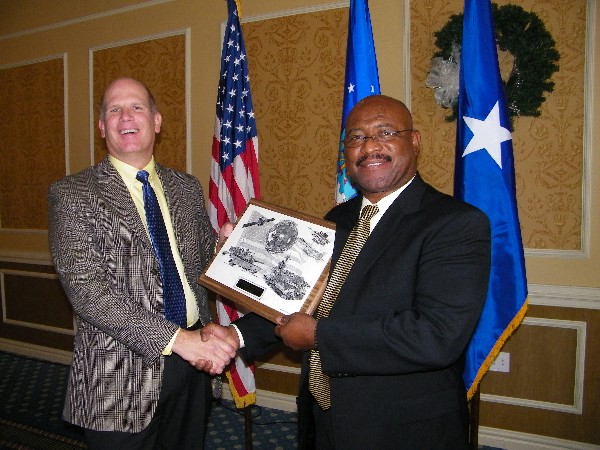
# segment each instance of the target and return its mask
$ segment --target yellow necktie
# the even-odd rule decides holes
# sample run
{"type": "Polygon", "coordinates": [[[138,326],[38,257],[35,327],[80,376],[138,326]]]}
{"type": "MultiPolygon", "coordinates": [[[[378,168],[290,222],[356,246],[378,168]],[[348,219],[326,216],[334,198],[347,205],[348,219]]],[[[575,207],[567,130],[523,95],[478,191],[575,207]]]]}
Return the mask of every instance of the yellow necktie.
{"type": "MultiPolygon", "coordinates": [[[[316,313],[317,320],[323,317],[327,317],[354,262],[370,233],[370,219],[379,212],[377,205],[367,205],[363,209],[359,220],[351,232],[339,258],[333,270],[316,313]]],[[[322,409],[327,410],[331,405],[329,376],[323,373],[321,365],[319,350],[311,350],[309,358],[309,389],[322,409]]]]}

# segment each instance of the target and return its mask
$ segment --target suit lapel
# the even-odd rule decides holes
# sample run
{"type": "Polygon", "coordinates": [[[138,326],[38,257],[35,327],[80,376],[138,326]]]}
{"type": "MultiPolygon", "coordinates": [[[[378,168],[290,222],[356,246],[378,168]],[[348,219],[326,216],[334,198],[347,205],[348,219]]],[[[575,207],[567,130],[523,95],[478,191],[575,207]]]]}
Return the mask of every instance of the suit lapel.
{"type": "Polygon", "coordinates": [[[393,237],[402,233],[404,218],[420,209],[421,200],[426,187],[426,185],[418,174],[412,183],[401,193],[384,214],[371,234],[355,261],[346,281],[342,287],[339,295],[341,296],[348,292],[356,292],[364,277],[380,256],[394,240],[393,237]]]}
{"type": "Polygon", "coordinates": [[[162,185],[171,219],[177,247],[181,258],[185,261],[185,246],[186,240],[182,238],[181,233],[184,228],[182,221],[186,220],[185,216],[182,212],[181,208],[185,206],[185,202],[181,202],[181,194],[179,194],[181,190],[171,171],[157,163],[156,164],[156,170],[162,185]]]}
{"type": "Polygon", "coordinates": [[[114,216],[124,220],[133,237],[137,237],[145,247],[150,247],[151,245],[143,223],[129,191],[118,172],[110,162],[107,157],[96,166],[96,179],[99,187],[98,192],[105,202],[109,210],[114,211],[114,216]]]}
{"type": "Polygon", "coordinates": [[[339,216],[334,219],[336,225],[335,242],[332,258],[333,262],[336,262],[339,257],[352,229],[358,221],[360,213],[360,209],[362,202],[362,197],[356,197],[347,201],[343,206],[339,216]]]}

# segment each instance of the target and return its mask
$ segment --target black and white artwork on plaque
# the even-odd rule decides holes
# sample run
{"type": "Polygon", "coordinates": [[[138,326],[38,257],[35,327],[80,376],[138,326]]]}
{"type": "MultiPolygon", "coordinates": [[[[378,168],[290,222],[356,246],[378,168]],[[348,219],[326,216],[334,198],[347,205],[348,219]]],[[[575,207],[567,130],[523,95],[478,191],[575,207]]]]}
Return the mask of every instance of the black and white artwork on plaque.
{"type": "Polygon", "coordinates": [[[251,203],[233,231],[206,272],[207,276],[283,314],[289,314],[299,311],[328,263],[332,254],[335,230],[321,225],[292,217],[251,203]]]}

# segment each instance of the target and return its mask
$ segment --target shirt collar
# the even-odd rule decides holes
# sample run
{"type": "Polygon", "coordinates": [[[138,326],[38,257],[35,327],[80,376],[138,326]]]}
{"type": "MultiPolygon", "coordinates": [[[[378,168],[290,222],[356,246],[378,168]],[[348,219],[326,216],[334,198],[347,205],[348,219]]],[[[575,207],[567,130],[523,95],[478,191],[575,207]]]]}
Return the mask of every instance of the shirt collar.
{"type": "MultiPolygon", "coordinates": [[[[122,177],[125,183],[129,187],[134,186],[138,186],[139,182],[136,178],[138,171],[140,170],[116,158],[109,154],[109,159],[111,163],[122,177]]],[[[142,169],[149,173],[149,178],[150,182],[154,181],[157,176],[156,168],[154,158],[152,157],[148,164],[142,169]]]]}
{"type": "MultiPolygon", "coordinates": [[[[406,188],[414,179],[416,174],[411,180],[404,185],[399,188],[381,199],[376,203],[374,204],[378,206],[379,211],[377,215],[379,217],[384,214],[391,205],[406,188]]],[[[365,206],[373,204],[367,198],[363,196],[361,211],[365,206]]]]}

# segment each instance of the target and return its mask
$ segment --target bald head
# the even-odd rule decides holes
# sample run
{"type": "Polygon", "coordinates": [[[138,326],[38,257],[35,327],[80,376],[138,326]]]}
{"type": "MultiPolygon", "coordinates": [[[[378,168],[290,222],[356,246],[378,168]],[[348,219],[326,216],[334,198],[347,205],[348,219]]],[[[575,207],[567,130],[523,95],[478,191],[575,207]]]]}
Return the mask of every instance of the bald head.
{"type": "Polygon", "coordinates": [[[375,108],[388,110],[390,114],[394,114],[404,122],[404,128],[412,128],[413,126],[412,115],[407,106],[399,100],[385,95],[373,95],[364,98],[358,101],[349,114],[346,121],[346,130],[348,130],[348,123],[352,124],[354,116],[358,115],[364,108],[375,108]]]}
{"type": "Polygon", "coordinates": [[[140,89],[146,92],[148,105],[150,106],[150,109],[153,114],[158,111],[157,107],[156,102],[153,95],[147,86],[139,81],[132,78],[125,77],[121,77],[113,80],[109,83],[104,92],[101,98],[99,109],[99,116],[102,121],[105,117],[107,104],[106,103],[106,98],[112,89],[123,84],[136,85],[140,89]]]}
{"type": "Polygon", "coordinates": [[[154,100],[148,89],[139,81],[129,78],[119,78],[109,84],[105,91],[102,101],[101,114],[98,124],[101,136],[105,139],[107,149],[110,155],[119,160],[139,169],[145,167],[152,158],[156,134],[160,132],[162,120],[161,114],[157,112],[154,100]]]}
{"type": "Polygon", "coordinates": [[[346,119],[344,151],[348,175],[364,196],[374,203],[409,182],[415,176],[420,143],[420,133],[413,129],[412,115],[406,105],[400,101],[384,95],[375,95],[364,98],[356,104],[346,119]]]}

